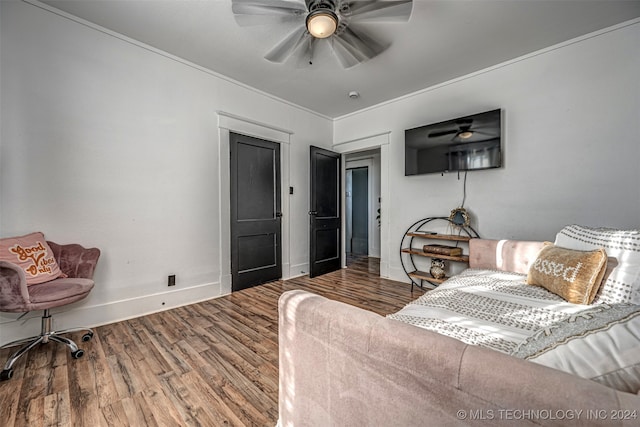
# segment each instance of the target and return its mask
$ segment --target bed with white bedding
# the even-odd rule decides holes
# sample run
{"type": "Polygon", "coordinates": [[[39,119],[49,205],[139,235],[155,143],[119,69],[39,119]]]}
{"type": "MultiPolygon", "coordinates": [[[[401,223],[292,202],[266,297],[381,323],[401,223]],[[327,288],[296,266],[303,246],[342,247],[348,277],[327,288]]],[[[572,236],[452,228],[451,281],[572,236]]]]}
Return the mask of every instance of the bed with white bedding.
{"type": "Polygon", "coordinates": [[[570,225],[558,232],[554,246],[544,243],[474,239],[470,240],[470,268],[451,278],[398,311],[386,317],[442,334],[469,344],[484,347],[597,381],[615,389],[635,393],[640,392],[640,230],[618,230],[570,225]],[[580,272],[582,279],[567,283],[560,289],[553,282],[564,269],[580,272]],[[589,304],[567,302],[569,288],[580,289],[581,298],[589,298],[589,304]],[[543,279],[534,277],[533,270],[541,271],[540,265],[547,267],[543,279]],[[599,256],[609,260],[603,263],[586,262],[599,256]]]}
{"type": "Polygon", "coordinates": [[[591,307],[587,305],[572,304],[541,287],[526,284],[527,275],[523,274],[493,270],[476,269],[470,268],[451,278],[435,289],[426,293],[397,312],[387,317],[458,339],[466,343],[485,347],[510,354],[525,340],[538,331],[591,307]]]}

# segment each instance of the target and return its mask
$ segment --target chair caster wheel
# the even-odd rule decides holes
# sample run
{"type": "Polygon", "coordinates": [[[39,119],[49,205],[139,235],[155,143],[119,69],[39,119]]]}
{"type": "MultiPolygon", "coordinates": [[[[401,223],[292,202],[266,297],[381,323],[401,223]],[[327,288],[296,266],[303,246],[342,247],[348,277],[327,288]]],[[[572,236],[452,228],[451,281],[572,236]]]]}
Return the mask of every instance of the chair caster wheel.
{"type": "Polygon", "coordinates": [[[82,337],[82,341],[85,342],[90,341],[93,337],[93,332],[86,332],[82,337]]]}
{"type": "Polygon", "coordinates": [[[13,369],[5,369],[0,372],[0,381],[5,381],[11,379],[13,375],[13,369]]]}
{"type": "Polygon", "coordinates": [[[81,358],[84,354],[84,350],[80,349],[77,350],[72,352],[71,351],[71,355],[74,359],[78,359],[81,358]]]}

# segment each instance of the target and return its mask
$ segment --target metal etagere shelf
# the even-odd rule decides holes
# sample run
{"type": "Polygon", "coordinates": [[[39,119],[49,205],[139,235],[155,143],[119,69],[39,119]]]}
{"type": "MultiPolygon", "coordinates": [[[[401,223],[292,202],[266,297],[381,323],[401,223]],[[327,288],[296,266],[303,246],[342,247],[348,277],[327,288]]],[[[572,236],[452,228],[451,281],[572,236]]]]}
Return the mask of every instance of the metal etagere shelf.
{"type": "Polygon", "coordinates": [[[402,267],[411,281],[412,289],[414,285],[423,288],[424,282],[428,282],[434,287],[448,279],[448,277],[438,278],[432,276],[430,272],[422,271],[417,268],[414,260],[414,256],[440,259],[455,262],[468,263],[469,259],[468,255],[448,255],[437,253],[427,252],[421,247],[414,246],[414,239],[423,239],[456,242],[456,246],[459,242],[467,242],[472,238],[479,238],[479,234],[469,225],[461,225],[454,223],[449,217],[429,217],[420,220],[411,225],[404,234],[400,244],[400,255],[402,267]],[[445,234],[437,233],[426,230],[426,226],[434,222],[446,221],[459,234],[445,234]]]}

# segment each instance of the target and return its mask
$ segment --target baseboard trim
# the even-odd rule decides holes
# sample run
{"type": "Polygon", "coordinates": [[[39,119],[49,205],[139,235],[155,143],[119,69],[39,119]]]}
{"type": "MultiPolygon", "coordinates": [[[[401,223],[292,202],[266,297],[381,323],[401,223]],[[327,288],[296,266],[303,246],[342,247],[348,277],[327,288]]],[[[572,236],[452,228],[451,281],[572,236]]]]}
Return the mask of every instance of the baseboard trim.
{"type": "MultiPolygon", "coordinates": [[[[191,287],[183,289],[178,289],[95,305],[86,305],[81,302],[65,307],[60,311],[52,310],[55,331],[75,327],[95,327],[138,317],[220,297],[229,293],[222,291],[220,283],[216,282],[191,287]]],[[[39,334],[42,311],[29,313],[28,317],[18,320],[19,314],[15,314],[16,319],[2,323],[2,332],[0,345],[5,343],[39,334]]]]}
{"type": "Polygon", "coordinates": [[[289,271],[290,274],[289,277],[283,278],[286,280],[291,279],[309,274],[309,264],[307,263],[302,263],[300,264],[292,265],[289,271]]]}

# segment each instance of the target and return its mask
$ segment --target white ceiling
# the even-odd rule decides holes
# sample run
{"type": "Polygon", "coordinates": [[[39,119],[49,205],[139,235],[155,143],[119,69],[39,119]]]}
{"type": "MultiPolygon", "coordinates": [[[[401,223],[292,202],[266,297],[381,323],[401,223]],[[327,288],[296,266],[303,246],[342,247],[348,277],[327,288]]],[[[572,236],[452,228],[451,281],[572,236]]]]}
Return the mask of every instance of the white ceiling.
{"type": "Polygon", "coordinates": [[[391,47],[375,58],[348,69],[343,69],[327,46],[317,52],[314,65],[302,68],[288,61],[283,64],[271,63],[262,57],[298,24],[276,24],[242,27],[237,24],[231,10],[231,0],[44,0],[46,4],[221,74],[270,94],[332,118],[338,117],[360,109],[456,78],[555,44],[626,21],[640,17],[640,0],[414,0],[410,22],[366,24],[380,39],[391,42],[391,47]],[[350,99],[347,94],[354,89],[361,94],[360,99],[350,99]]]}

